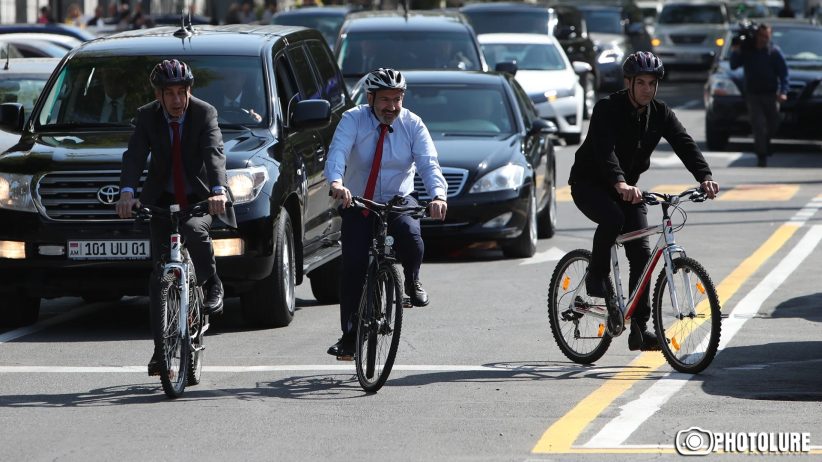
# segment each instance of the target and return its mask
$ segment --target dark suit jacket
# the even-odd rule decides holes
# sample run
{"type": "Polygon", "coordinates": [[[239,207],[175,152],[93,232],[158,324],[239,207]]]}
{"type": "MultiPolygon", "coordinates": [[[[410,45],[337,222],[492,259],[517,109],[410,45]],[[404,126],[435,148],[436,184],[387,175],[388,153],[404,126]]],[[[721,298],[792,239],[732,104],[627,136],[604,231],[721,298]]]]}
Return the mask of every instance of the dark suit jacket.
{"type": "MultiPolygon", "coordinates": [[[[172,173],[171,141],[170,130],[161,105],[157,100],[137,109],[136,125],[129,141],[128,148],[123,155],[120,187],[131,187],[136,191],[149,155],[147,177],[139,197],[141,202],[152,205],[167,191],[172,173]]],[[[204,101],[191,96],[182,130],[182,153],[186,179],[194,195],[203,200],[210,196],[213,186],[223,186],[227,188],[226,163],[221,132],[218,126],[216,109],[204,101]]],[[[228,224],[234,224],[233,210],[229,208],[229,217],[219,217],[228,224]]]]}

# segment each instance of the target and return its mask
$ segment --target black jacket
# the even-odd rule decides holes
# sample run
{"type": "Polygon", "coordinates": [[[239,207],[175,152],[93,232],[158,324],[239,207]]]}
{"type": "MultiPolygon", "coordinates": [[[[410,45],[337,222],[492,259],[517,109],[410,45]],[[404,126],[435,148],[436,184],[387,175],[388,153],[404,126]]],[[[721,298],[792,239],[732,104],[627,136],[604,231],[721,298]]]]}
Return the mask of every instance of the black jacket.
{"type": "Polygon", "coordinates": [[[673,112],[665,103],[655,99],[649,104],[650,113],[638,115],[630,101],[626,90],[621,90],[599,101],[594,108],[586,138],[576,153],[568,183],[587,182],[611,186],[623,181],[635,187],[641,174],[649,168],[651,155],[661,139],[665,138],[688,169],[699,183],[712,179],[710,169],[694,140],[686,131],[673,112]]]}

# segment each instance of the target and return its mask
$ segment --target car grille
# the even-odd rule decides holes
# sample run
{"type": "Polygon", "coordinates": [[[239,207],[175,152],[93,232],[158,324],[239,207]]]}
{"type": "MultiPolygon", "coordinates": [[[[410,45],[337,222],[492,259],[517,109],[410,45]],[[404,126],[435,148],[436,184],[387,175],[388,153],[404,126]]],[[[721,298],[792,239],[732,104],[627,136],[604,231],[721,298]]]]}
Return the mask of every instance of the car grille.
{"type": "MultiPolygon", "coordinates": [[[[447,192],[447,197],[452,197],[461,193],[467,180],[468,175],[468,171],[464,169],[445,167],[442,168],[443,175],[448,185],[447,192]]],[[[420,200],[430,200],[431,198],[426,189],[421,177],[416,173],[414,180],[414,188],[420,200]]]]}
{"type": "MultiPolygon", "coordinates": [[[[47,218],[54,220],[73,221],[95,221],[122,220],[116,215],[114,205],[119,197],[120,171],[116,170],[111,171],[79,172],[67,172],[49,173],[41,177],[38,182],[36,199],[40,206],[41,210],[47,218]]],[[[141,186],[145,178],[145,171],[140,180],[141,186]]],[[[138,196],[141,188],[137,189],[138,196]]]]}
{"type": "Polygon", "coordinates": [[[682,35],[671,35],[670,38],[673,43],[679,45],[700,44],[704,42],[707,35],[701,34],[696,35],[692,34],[682,35]]]}

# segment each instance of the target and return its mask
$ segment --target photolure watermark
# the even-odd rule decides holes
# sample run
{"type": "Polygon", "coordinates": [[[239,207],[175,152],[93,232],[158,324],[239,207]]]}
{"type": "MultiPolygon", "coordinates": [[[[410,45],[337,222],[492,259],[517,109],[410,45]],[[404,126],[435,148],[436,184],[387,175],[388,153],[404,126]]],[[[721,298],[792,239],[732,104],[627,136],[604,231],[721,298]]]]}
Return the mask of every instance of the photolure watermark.
{"type": "Polygon", "coordinates": [[[697,427],[692,427],[677,433],[675,441],[675,449],[681,455],[706,455],[717,452],[732,453],[777,454],[791,454],[808,453],[810,449],[810,433],[806,432],[713,432],[697,427]]]}

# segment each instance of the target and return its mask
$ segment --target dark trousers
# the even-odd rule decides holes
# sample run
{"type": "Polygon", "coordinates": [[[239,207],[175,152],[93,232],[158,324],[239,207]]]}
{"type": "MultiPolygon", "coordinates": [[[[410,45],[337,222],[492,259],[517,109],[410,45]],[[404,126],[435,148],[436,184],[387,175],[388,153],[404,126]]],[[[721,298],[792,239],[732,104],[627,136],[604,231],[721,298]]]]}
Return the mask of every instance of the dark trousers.
{"type": "Polygon", "coordinates": [[[753,94],[746,96],[746,102],[748,107],[750,120],[754,141],[754,151],[760,160],[770,154],[770,140],[777,131],[779,124],[779,108],[780,106],[775,94],[753,94]]]}
{"type": "MultiPolygon", "coordinates": [[[[208,215],[201,217],[193,217],[180,225],[180,233],[194,265],[198,286],[202,284],[216,274],[216,263],[209,232],[212,222],[212,216],[208,215]]],[[[168,253],[171,228],[171,221],[167,218],[154,216],[151,220],[150,226],[151,236],[151,249],[154,268],[156,268],[161,256],[168,253]]],[[[162,332],[163,328],[158,305],[151,302],[151,327],[155,342],[155,347],[159,347],[158,340],[162,342],[162,332]]],[[[169,195],[163,195],[156,205],[162,207],[167,207],[174,199],[169,195]]],[[[157,288],[153,278],[149,288],[153,293],[157,288]]],[[[191,195],[188,200],[192,204],[201,200],[191,195]]]]}
{"type": "MultiPolygon", "coordinates": [[[[374,214],[370,213],[367,217],[363,217],[361,209],[351,207],[347,209],[340,209],[342,220],[341,236],[342,254],[342,282],[340,310],[341,331],[345,334],[355,334],[355,327],[352,321],[353,316],[357,313],[368,266],[369,250],[372,240],[374,214]]],[[[418,279],[424,253],[424,244],[422,239],[419,220],[403,215],[390,215],[388,221],[388,232],[394,239],[394,248],[398,258],[402,264],[406,281],[418,279]]],[[[408,196],[409,205],[416,205],[416,199],[408,196]]]]}
{"type": "MultiPolygon", "coordinates": [[[[598,225],[594,235],[592,251],[592,259],[588,271],[607,276],[610,272],[610,250],[619,234],[648,227],[647,216],[647,208],[644,203],[632,204],[621,199],[613,188],[603,187],[589,183],[579,182],[571,186],[571,193],[575,204],[584,215],[598,225]]],[[[627,242],[624,247],[629,264],[629,290],[633,292],[650,257],[650,246],[647,238],[627,242]]],[[[650,318],[650,287],[648,287],[642,297],[633,315],[634,319],[644,328],[650,318]]]]}

